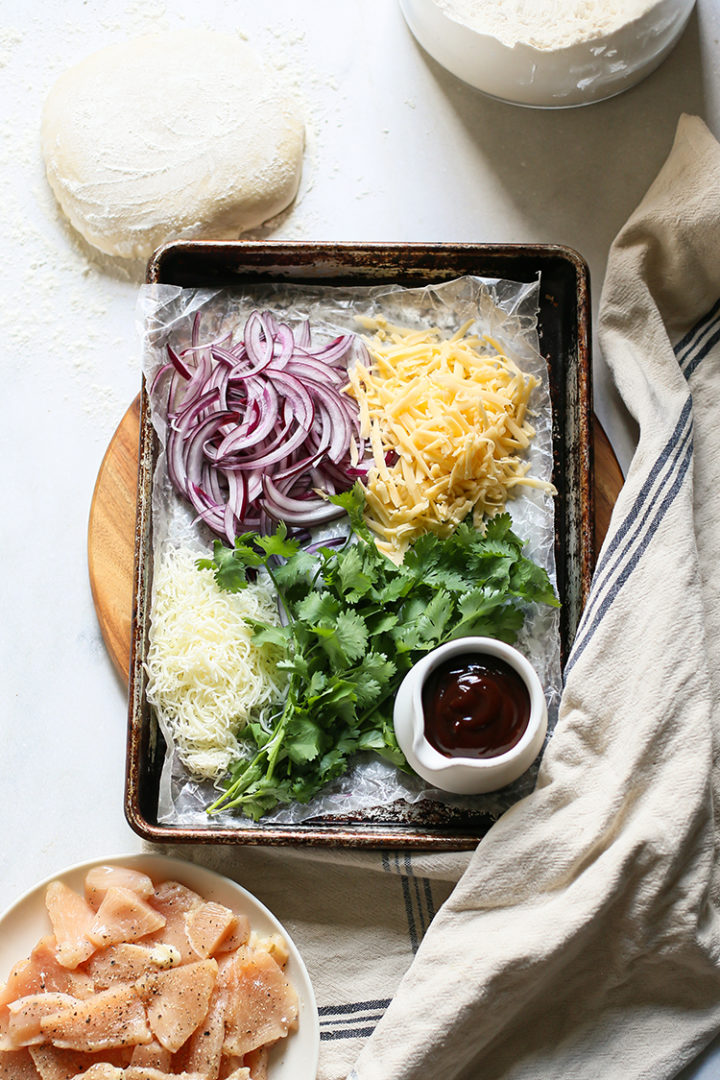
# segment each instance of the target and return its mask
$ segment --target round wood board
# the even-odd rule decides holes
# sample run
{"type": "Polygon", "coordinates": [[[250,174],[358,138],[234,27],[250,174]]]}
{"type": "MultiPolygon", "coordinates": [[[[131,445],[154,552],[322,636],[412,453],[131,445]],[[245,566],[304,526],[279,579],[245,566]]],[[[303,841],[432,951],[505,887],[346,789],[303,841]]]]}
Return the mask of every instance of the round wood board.
{"type": "MultiPolygon", "coordinates": [[[[140,414],[139,395],[123,417],[109,445],[100,468],[90,509],[88,532],[88,557],[90,581],[95,608],[105,644],[114,665],[124,681],[128,681],[131,631],[136,499],[140,414]]],[[[622,474],[609,442],[598,420],[594,418],[595,490],[595,528],[596,550],[600,548],[608,527],[612,509],[623,482],[622,474]]]]}

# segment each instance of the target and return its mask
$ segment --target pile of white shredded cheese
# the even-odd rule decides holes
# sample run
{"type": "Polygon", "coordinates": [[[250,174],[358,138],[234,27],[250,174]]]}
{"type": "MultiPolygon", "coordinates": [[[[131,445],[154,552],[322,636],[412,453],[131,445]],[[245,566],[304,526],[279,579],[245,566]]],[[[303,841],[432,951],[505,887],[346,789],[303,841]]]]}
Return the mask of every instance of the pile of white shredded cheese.
{"type": "Polygon", "coordinates": [[[540,487],[554,493],[552,485],[530,476],[524,453],[536,432],[528,419],[529,397],[538,380],[522,372],[489,337],[466,336],[470,322],[446,339],[438,328],[418,331],[392,326],[382,319],[362,320],[364,327],[376,330],[373,338],[367,342],[372,365],[357,362],[349,373],[349,391],[359,403],[362,437],[370,441],[374,463],[366,481],[367,523],[377,536],[378,547],[398,562],[412,540],[428,530],[446,536],[471,512],[476,526],[481,528],[483,516],[502,511],[514,488],[520,485],[540,487]]]}
{"type": "Polygon", "coordinates": [[[259,581],[234,594],[218,588],[211,570],[196,568],[197,551],[167,546],[155,563],[150,642],[146,664],[148,676],[147,698],[157,711],[161,723],[170,733],[184,766],[197,778],[216,779],[241,755],[236,736],[250,719],[270,715],[280,708],[286,691],[286,677],[276,666],[281,653],[275,646],[253,644],[253,631],[244,619],[249,618],[276,625],[279,621],[276,599],[270,583],[259,581]]]}

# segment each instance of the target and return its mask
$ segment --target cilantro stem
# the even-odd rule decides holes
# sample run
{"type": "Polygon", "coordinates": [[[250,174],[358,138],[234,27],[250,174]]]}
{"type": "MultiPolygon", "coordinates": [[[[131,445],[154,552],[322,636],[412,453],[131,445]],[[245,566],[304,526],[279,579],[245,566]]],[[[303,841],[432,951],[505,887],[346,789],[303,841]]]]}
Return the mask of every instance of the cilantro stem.
{"type": "MultiPolygon", "coordinates": [[[[286,701],[270,738],[249,762],[240,777],[229,786],[207,809],[208,814],[216,813],[224,809],[229,809],[240,804],[248,789],[261,781],[264,775],[267,785],[271,781],[283,744],[285,732],[289,717],[296,706],[296,677],[292,676],[286,701]],[[267,765],[263,767],[263,759],[266,759],[267,765]]],[[[254,797],[254,792],[246,798],[254,797]]]]}
{"type": "Polygon", "coordinates": [[[271,580],[278,597],[283,610],[289,623],[293,623],[295,621],[284,594],[282,590],[279,586],[268,559],[265,563],[265,568],[271,580]]]}
{"type": "Polygon", "coordinates": [[[267,760],[268,764],[266,776],[268,781],[271,779],[275,768],[282,745],[285,731],[291,712],[295,709],[296,705],[291,687],[285,705],[279,721],[272,738],[264,749],[267,751],[267,760]]]}
{"type": "Polygon", "coordinates": [[[239,779],[234,782],[223,794],[208,807],[206,812],[210,815],[232,807],[239,804],[240,798],[247,789],[252,784],[261,779],[263,772],[261,764],[262,750],[248,765],[239,779]]]}

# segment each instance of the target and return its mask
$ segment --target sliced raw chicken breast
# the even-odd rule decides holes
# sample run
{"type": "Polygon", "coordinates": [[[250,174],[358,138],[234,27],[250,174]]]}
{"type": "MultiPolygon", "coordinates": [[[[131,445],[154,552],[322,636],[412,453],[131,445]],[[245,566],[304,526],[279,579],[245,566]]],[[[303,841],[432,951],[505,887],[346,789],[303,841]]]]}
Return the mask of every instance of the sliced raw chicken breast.
{"type": "Polygon", "coordinates": [[[56,957],[61,966],[72,969],[89,958],[95,950],[95,946],[87,936],[96,914],[81,896],[62,882],[54,881],[47,887],[45,899],[46,905],[56,940],[56,957]]]}
{"type": "Polygon", "coordinates": [[[218,957],[229,952],[233,952],[239,947],[247,943],[250,937],[250,921],[246,915],[242,914],[236,914],[236,923],[225,938],[223,938],[213,953],[218,957]]]}
{"type": "Polygon", "coordinates": [[[251,1080],[268,1080],[269,1054],[266,1047],[262,1047],[248,1053],[244,1056],[243,1063],[249,1068],[251,1080]]]}
{"type": "Polygon", "coordinates": [[[224,998],[216,984],[206,1016],[192,1034],[181,1051],[181,1062],[184,1069],[201,1073],[208,1080],[218,1080],[225,1032],[224,1009],[224,998]]]}
{"type": "Polygon", "coordinates": [[[226,995],[226,1034],[223,1052],[240,1056],[285,1036],[296,1027],[298,1011],[297,996],[280,967],[266,950],[241,947],[222,968],[222,985],[226,995]]]}
{"type": "Polygon", "coordinates": [[[161,1045],[157,1040],[153,1039],[150,1043],[139,1045],[134,1048],[129,1064],[137,1067],[154,1068],[162,1071],[169,1072],[172,1065],[172,1054],[161,1045]]]}
{"type": "Polygon", "coordinates": [[[29,1052],[27,1049],[4,1051],[0,1049],[0,1080],[38,1080],[39,1076],[29,1052]]]}
{"type": "Polygon", "coordinates": [[[216,982],[218,967],[214,958],[187,964],[158,973],[148,973],[135,984],[138,993],[146,1005],[148,1017],[153,1034],[164,1047],[174,1053],[183,1045],[207,1014],[212,993],[216,982]]]}
{"type": "Polygon", "coordinates": [[[129,1067],[124,1074],[123,1080],[205,1080],[205,1077],[199,1073],[190,1073],[186,1072],[178,1073],[167,1073],[163,1071],[151,1068],[148,1069],[142,1068],[129,1067]]]}
{"type": "Polygon", "coordinates": [[[189,911],[186,916],[186,933],[190,946],[199,957],[206,958],[212,956],[218,948],[228,937],[235,928],[238,921],[237,916],[228,908],[214,902],[208,902],[189,911]]]}
{"type": "Polygon", "coordinates": [[[30,993],[36,992],[41,989],[41,974],[31,966],[31,958],[26,958],[14,965],[5,984],[0,985],[0,1009],[10,1001],[30,993]]]}
{"type": "Polygon", "coordinates": [[[99,992],[89,1001],[77,1001],[75,1007],[69,1012],[62,1012],[44,1017],[41,1021],[41,1027],[47,1038],[56,1046],[89,1052],[150,1042],[152,1037],[142,1001],[131,986],[122,985],[99,992]]]}
{"type": "Polygon", "coordinates": [[[131,1050],[126,1049],[105,1050],[102,1055],[86,1053],[55,1047],[50,1044],[30,1047],[30,1053],[41,1080],[71,1080],[78,1074],[83,1074],[92,1065],[101,1060],[120,1069],[129,1063],[131,1050]]]}
{"type": "Polygon", "coordinates": [[[10,973],[5,987],[0,990],[0,1006],[24,996],[45,991],[65,993],[82,998],[89,996],[94,990],[92,979],[86,974],[78,970],[70,970],[59,963],[56,954],[56,941],[54,936],[49,935],[40,939],[28,958],[15,965],[10,973]]]}
{"type": "Polygon", "coordinates": [[[244,1067],[244,1058],[233,1055],[226,1056],[224,1055],[221,1060],[218,1080],[226,1080],[237,1073],[237,1070],[244,1067]]]}
{"type": "Polygon", "coordinates": [[[118,886],[109,886],[88,932],[88,937],[97,947],[102,948],[122,942],[133,942],[156,932],[165,926],[165,918],[133,890],[118,886]]]}
{"type": "Polygon", "coordinates": [[[180,955],[178,951],[166,946],[139,945],[132,943],[119,943],[98,952],[84,965],[84,970],[99,990],[118,982],[134,982],[149,970],[159,970],[175,966],[180,963],[180,955]]]}
{"type": "Polygon", "coordinates": [[[76,999],[66,994],[53,992],[33,994],[26,996],[8,1004],[9,1019],[6,1033],[16,1048],[45,1043],[47,1039],[42,1030],[41,1023],[43,1017],[74,1009],[76,999]]]}
{"type": "Polygon", "coordinates": [[[125,1070],[108,1063],[94,1063],[90,1068],[73,1078],[73,1080],[125,1080],[126,1075],[125,1070]]]}
{"type": "Polygon", "coordinates": [[[196,892],[175,881],[167,881],[157,887],[151,901],[152,905],[166,920],[163,930],[154,935],[151,940],[178,948],[183,961],[196,960],[197,956],[188,941],[186,929],[186,916],[196,908],[202,906],[204,901],[196,892]]]}
{"type": "Polygon", "coordinates": [[[61,882],[54,882],[46,889],[46,905],[54,933],[41,939],[28,957],[14,966],[5,985],[0,984],[0,1080],[173,1080],[268,1080],[268,1047],[297,1027],[297,997],[282,971],[288,959],[287,944],[280,934],[261,939],[250,931],[249,919],[214,901],[207,901],[181,883],[170,881],[155,887],[148,876],[120,867],[97,867],[86,876],[84,897],[61,882]]]}
{"type": "Polygon", "coordinates": [[[85,897],[88,903],[94,910],[98,909],[108,890],[111,886],[119,886],[132,890],[144,899],[151,897],[154,891],[154,885],[149,876],[133,869],[117,866],[98,866],[91,869],[86,876],[84,885],[85,897]]]}

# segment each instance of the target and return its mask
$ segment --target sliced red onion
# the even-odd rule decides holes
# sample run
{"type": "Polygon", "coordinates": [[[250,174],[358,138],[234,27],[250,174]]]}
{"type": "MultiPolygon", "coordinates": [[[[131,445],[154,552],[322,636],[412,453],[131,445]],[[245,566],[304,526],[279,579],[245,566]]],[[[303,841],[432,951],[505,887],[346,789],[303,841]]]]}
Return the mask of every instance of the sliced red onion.
{"type": "Polygon", "coordinates": [[[283,323],[278,325],[275,334],[275,349],[273,359],[273,366],[277,368],[285,367],[293,354],[295,343],[294,336],[290,327],[283,323]]]}
{"type": "Polygon", "coordinates": [[[201,317],[201,312],[199,309],[195,315],[191,335],[191,343],[193,348],[197,347],[199,341],[199,337],[201,317]]]}
{"type": "Polygon", "coordinates": [[[183,362],[180,356],[173,350],[171,345],[168,344],[167,349],[170,360],[170,364],[175,368],[182,377],[189,381],[191,377],[191,373],[188,367],[183,362]]]}
{"type": "Polygon", "coordinates": [[[347,542],[347,536],[336,536],[323,538],[305,545],[304,550],[310,554],[314,554],[323,548],[339,548],[344,546],[347,542]]]}
{"type": "Polygon", "coordinates": [[[312,348],[310,322],[302,321],[294,331],[269,311],[254,311],[248,318],[239,342],[228,336],[205,345],[201,343],[199,314],[194,321],[190,346],[178,352],[169,344],[168,361],[155,376],[152,389],[169,376],[166,455],[169,479],[212,531],[232,542],[238,533],[254,527],[268,532],[282,519],[293,527],[310,526],[342,515],[342,510],[322,497],[351,487],[360,469],[350,456],[353,442],[362,450],[357,403],[343,390],[347,381],[345,365],[357,339],[345,333],[319,348],[312,348]]]}
{"type": "Polygon", "coordinates": [[[263,480],[264,496],[262,500],[262,504],[267,513],[277,521],[284,521],[290,524],[300,524],[311,526],[342,516],[344,512],[340,507],[320,497],[301,499],[291,498],[282,493],[281,489],[273,483],[269,476],[265,476],[263,480]]]}
{"type": "Polygon", "coordinates": [[[295,334],[296,345],[301,348],[305,349],[309,349],[311,344],[311,331],[309,318],[301,322],[295,334]]]}

